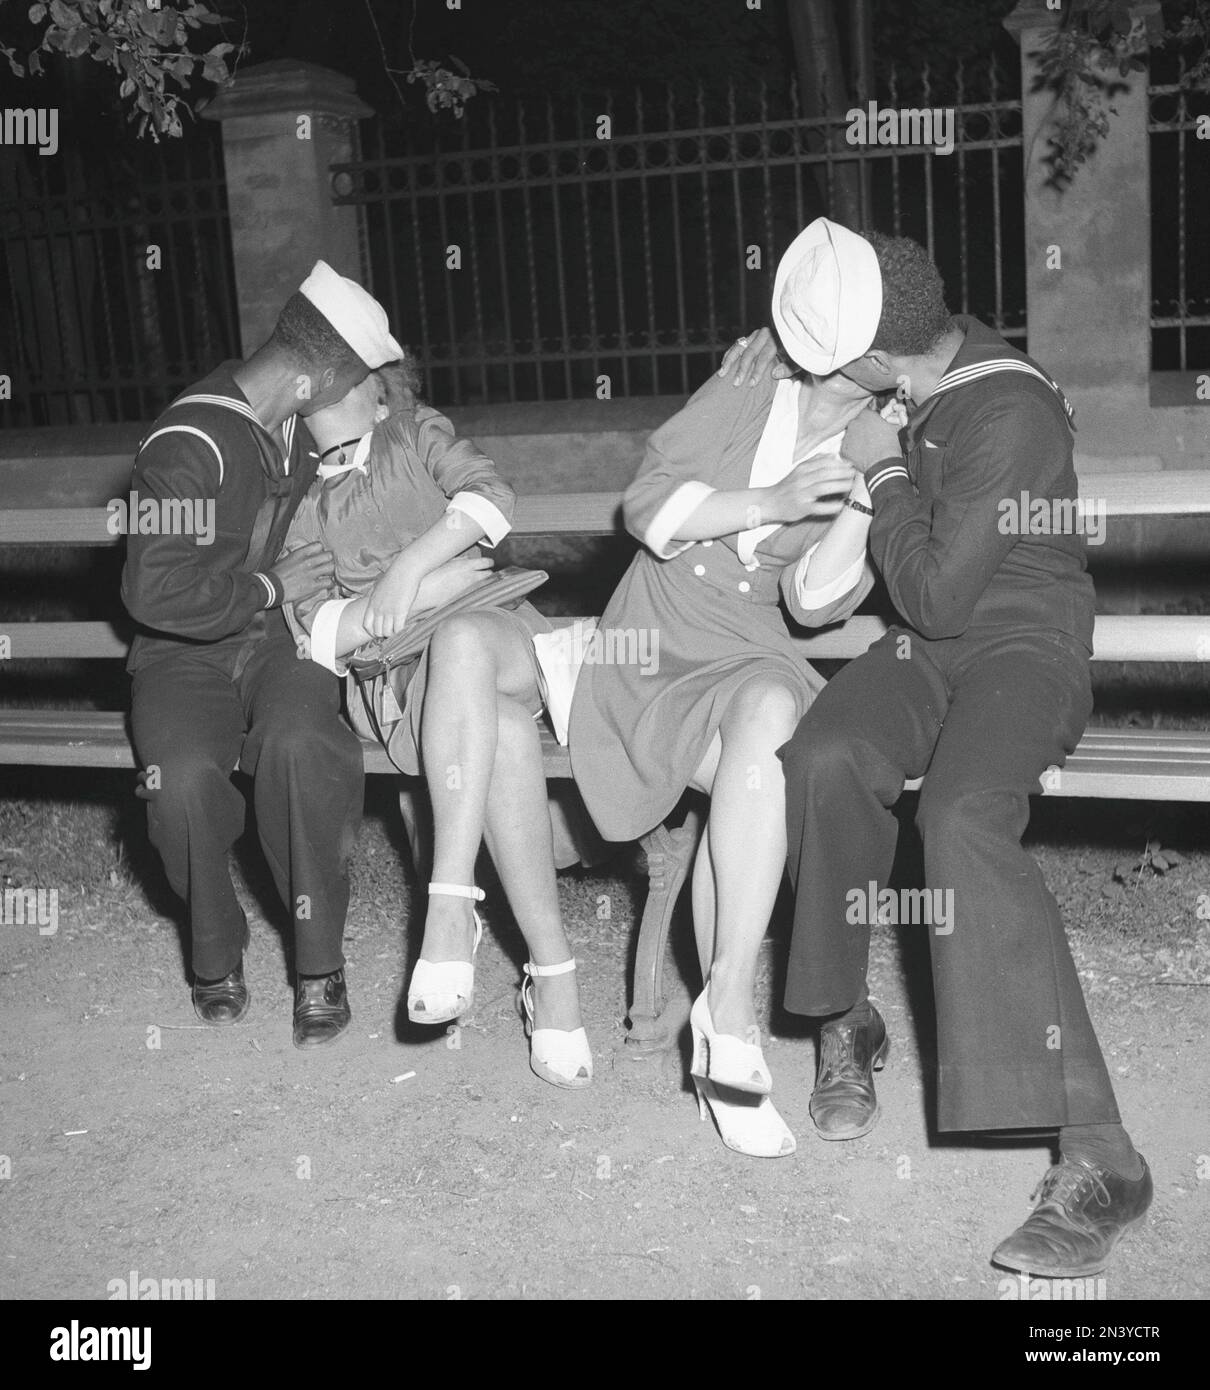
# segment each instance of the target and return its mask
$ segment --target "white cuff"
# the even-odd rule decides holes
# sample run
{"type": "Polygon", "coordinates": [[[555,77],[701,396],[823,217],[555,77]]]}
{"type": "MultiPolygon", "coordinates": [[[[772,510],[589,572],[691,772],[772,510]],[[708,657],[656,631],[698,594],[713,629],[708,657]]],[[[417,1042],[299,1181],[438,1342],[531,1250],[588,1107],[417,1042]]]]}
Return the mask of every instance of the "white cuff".
{"type": "Polygon", "coordinates": [[[683,524],[716,489],[699,481],[689,481],[681,485],[667,497],[649,524],[643,538],[644,543],[659,559],[670,559],[697,543],[691,540],[673,546],[672,539],[683,524]]]}
{"type": "Polygon", "coordinates": [[[910,476],[905,466],[900,463],[882,470],[873,478],[872,483],[869,479],[865,479],[868,492],[871,497],[875,489],[890,478],[899,478],[910,482],[910,476]]]}
{"type": "Polygon", "coordinates": [[[848,568],[837,579],[816,587],[809,587],[807,583],[810,561],[820,542],[809,548],[798,563],[794,575],[795,595],[798,603],[804,611],[809,612],[821,609],[848,594],[859,582],[864,571],[865,561],[865,547],[848,568]]]}
{"type": "Polygon", "coordinates": [[[492,549],[506,537],[512,528],[510,523],[495,505],[480,494],[468,491],[460,491],[450,501],[446,511],[456,510],[465,513],[483,529],[486,538],[480,543],[492,549]]]}
{"type": "Polygon", "coordinates": [[[336,652],[336,644],[340,618],[344,610],[354,599],[327,600],[317,608],[313,617],[310,638],[310,659],[337,675],[343,677],[348,667],[338,659],[336,652]]]}

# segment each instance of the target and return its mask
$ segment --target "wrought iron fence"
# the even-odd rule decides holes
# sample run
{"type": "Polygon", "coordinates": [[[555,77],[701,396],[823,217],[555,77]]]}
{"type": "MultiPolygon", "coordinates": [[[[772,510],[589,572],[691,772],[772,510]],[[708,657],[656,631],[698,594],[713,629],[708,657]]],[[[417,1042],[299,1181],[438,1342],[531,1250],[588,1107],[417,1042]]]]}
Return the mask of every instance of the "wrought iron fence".
{"type": "Polygon", "coordinates": [[[1210,365],[1210,266],[1202,250],[1210,241],[1210,93],[1188,88],[1183,65],[1179,63],[1175,81],[1149,85],[1149,146],[1152,216],[1152,337],[1154,370],[1185,370],[1210,365]]]}
{"type": "Polygon", "coordinates": [[[736,334],[766,322],[776,258],[805,222],[836,207],[844,188],[857,190],[846,219],[922,240],[940,263],[953,307],[978,314],[1010,336],[1023,340],[1025,321],[1020,100],[984,89],[984,99],[966,102],[961,77],[942,98],[925,75],[913,85],[912,105],[954,108],[954,153],[945,156],[921,147],[847,144],[845,118],[803,119],[793,95],[780,111],[763,88],[746,111],[733,90],[720,108],[699,93],[687,104],[670,90],[655,104],[641,93],[559,111],[520,106],[509,112],[504,136],[491,106],[476,144],[466,126],[459,147],[388,156],[376,125],[363,127],[361,158],[332,168],[334,202],[362,207],[365,271],[403,337],[420,353],[431,398],[449,402],[563,399],[593,394],[606,376],[613,394],[685,393],[693,388],[736,334]]]}
{"type": "Polygon", "coordinates": [[[12,399],[0,414],[0,423],[11,426],[152,419],[171,397],[226,356],[238,355],[239,333],[219,127],[203,122],[184,139],[120,150],[99,164],[64,146],[56,158],[40,158],[35,151],[9,151],[0,174],[0,294],[8,327],[1,371],[12,378],[12,399]]]}

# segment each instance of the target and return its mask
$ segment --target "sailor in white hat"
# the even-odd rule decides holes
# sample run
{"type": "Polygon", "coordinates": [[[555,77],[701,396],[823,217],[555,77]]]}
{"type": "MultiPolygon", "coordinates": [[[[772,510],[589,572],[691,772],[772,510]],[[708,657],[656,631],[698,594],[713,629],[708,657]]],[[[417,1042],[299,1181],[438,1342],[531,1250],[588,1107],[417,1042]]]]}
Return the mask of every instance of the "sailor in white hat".
{"type": "Polygon", "coordinates": [[[318,260],[298,292],[311,303],[370,370],[402,358],[404,350],[389,331],[388,315],[378,301],[356,282],[335,272],[324,260],[318,260]]]}
{"type": "Polygon", "coordinates": [[[784,771],[789,868],[797,899],[784,1002],[789,1012],[822,1018],[818,1080],[808,1108],[821,1138],[846,1141],[869,1133],[880,1116],[873,1075],[888,1051],[887,1028],[866,990],[871,924],[904,921],[888,889],[899,828],[892,808],[907,779],[923,776],[915,818],[923,846],[925,889],[946,905],[931,920],[930,953],[937,1020],[937,1128],[955,1132],[1056,1132],[1059,1160],[1040,1185],[1035,1211],[993,1251],[992,1263],[1023,1274],[1076,1279],[1100,1272],[1120,1236],[1143,1219],[1154,1195],[1150,1172],[1122,1123],[1107,1066],[1087,1011],[1057,903],[1021,839],[1040,781],[1076,748],[1093,704],[1087,664],[1092,651],[1094,598],[1081,531],[1060,526],[1039,533],[1006,515],[1005,500],[1031,494],[1075,505],[1071,404],[1046,370],[978,319],[948,312],[941,273],[924,248],[907,238],[854,234],[820,218],[797,239],[778,269],[773,315],[786,352],[810,372],[837,372],[875,395],[894,390],[910,406],[902,431],[865,409],[847,428],[840,454],[865,476],[869,551],[898,617],[885,636],[828,682],[779,753],[784,771]],[[878,909],[852,914],[853,885],[866,885],[878,909]]]}
{"type": "Polygon", "coordinates": [[[282,898],[295,921],[294,1043],[307,1048],[331,1042],[347,1029],[351,1015],[343,967],[342,941],[348,897],[347,854],[360,814],[364,778],[360,745],[341,719],[337,679],[312,662],[300,661],[280,607],[323,590],[331,580],[334,559],[318,542],[279,556],[291,517],[317,473],[319,458],[299,418],[343,399],[372,369],[403,357],[382,306],[359,285],[320,260],[284,307],[269,339],[245,361],[223,363],[168,407],[142,443],[133,471],[137,491],[152,498],[195,498],[211,508],[216,522],[213,543],[200,548],[189,535],[130,536],[122,592],[127,608],[141,628],[131,649],[134,736],[142,766],[159,770],[145,781],[150,833],[173,887],[187,903],[192,930],[193,1004],[202,1022],[219,1027],[242,1019],[251,999],[242,971],[247,925],[231,886],[227,852],[243,827],[243,800],[229,781],[234,757],[243,749],[243,767],[254,776],[258,831],[282,898]]]}

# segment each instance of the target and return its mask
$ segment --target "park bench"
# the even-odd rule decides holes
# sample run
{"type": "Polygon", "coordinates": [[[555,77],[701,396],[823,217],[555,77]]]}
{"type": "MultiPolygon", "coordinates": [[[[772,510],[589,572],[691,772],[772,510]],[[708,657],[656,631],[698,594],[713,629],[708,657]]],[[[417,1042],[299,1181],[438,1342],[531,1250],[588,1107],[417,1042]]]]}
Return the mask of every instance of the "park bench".
{"type": "MultiPolygon", "coordinates": [[[[1169,801],[1210,802],[1210,733],[1127,728],[1090,730],[1064,767],[1042,776],[1042,795],[1169,801]]],[[[669,924],[692,861],[701,825],[701,811],[691,809],[681,826],[659,826],[643,838],[650,885],[639,931],[627,1050],[640,1055],[667,1047],[684,1021],[682,1002],[666,1007],[663,970],[669,924]]],[[[125,711],[0,709],[0,764],[135,769],[125,711]]],[[[1096,623],[1094,659],[1100,662],[1205,662],[1210,660],[1210,617],[1166,616],[1099,616],[1096,623]]],[[[1180,517],[1210,513],[1210,472],[1097,473],[1084,479],[1083,496],[1104,507],[1107,517],[1180,517]]],[[[619,501],[617,493],[570,493],[519,498],[514,529],[515,537],[597,537],[617,534],[619,501]]],[[[127,642],[106,622],[0,622],[9,658],[120,660],[126,656],[127,642]]],[[[110,546],[121,540],[108,532],[104,507],[57,506],[0,511],[0,545],[45,547],[110,546]]],[[[861,654],[885,629],[880,619],[859,616],[832,630],[798,638],[804,658],[850,658],[861,654]]],[[[556,779],[571,777],[568,753],[548,734],[542,735],[546,776],[556,779]]],[[[378,743],[365,742],[365,767],[370,774],[398,774],[378,743]]]]}

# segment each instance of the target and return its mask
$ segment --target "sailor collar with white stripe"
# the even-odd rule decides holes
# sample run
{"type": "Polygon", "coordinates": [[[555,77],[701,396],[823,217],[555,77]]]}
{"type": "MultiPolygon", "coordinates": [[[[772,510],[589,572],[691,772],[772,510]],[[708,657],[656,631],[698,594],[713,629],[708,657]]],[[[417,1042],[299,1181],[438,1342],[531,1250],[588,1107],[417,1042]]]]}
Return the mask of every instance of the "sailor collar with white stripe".
{"type": "Polygon", "coordinates": [[[964,341],[947,371],[942,375],[932,393],[909,418],[909,428],[914,438],[938,399],[945,394],[1003,372],[1023,373],[1040,380],[1054,392],[1071,429],[1075,430],[1073,407],[1057,382],[1023,355],[1008,355],[1003,350],[1003,338],[976,319],[963,315],[955,317],[955,323],[964,330],[964,341]]]}
{"type": "MultiPolygon", "coordinates": [[[[190,393],[173,402],[174,406],[190,404],[209,404],[227,408],[247,419],[269,437],[276,444],[273,434],[265,425],[247,401],[235,397],[211,393],[190,393]]],[[[288,475],[297,420],[297,415],[291,415],[283,422],[282,431],[284,446],[283,469],[288,475]]]]}

